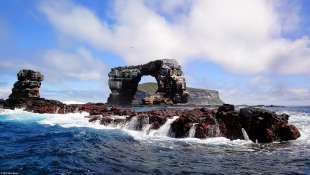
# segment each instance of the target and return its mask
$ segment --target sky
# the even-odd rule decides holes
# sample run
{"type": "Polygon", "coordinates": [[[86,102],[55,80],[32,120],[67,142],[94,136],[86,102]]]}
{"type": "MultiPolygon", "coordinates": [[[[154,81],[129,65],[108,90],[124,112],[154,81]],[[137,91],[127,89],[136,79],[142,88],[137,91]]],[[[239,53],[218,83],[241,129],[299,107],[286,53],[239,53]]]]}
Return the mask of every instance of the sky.
{"type": "MultiPolygon", "coordinates": [[[[218,90],[223,101],[227,103],[240,104],[310,105],[310,1],[304,0],[171,0],[164,1],[158,0],[57,0],[31,0],[27,1],[13,0],[2,0],[0,4],[0,98],[7,98],[16,79],[16,74],[20,69],[29,68],[42,72],[45,76],[41,89],[41,96],[66,101],[92,101],[105,102],[109,94],[108,81],[108,73],[112,67],[128,65],[143,64],[156,59],[169,58],[176,59],[182,66],[188,86],[193,87],[218,90]]],[[[142,82],[155,81],[152,77],[143,78],[142,82]]]]}

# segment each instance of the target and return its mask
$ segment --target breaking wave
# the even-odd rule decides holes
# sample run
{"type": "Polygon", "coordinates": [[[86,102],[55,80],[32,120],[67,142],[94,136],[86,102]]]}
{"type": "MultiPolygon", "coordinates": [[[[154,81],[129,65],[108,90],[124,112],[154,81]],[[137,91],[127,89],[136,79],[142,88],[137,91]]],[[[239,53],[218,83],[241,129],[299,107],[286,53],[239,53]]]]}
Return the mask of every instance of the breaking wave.
{"type": "MultiPolygon", "coordinates": [[[[243,140],[231,140],[221,137],[202,139],[193,138],[195,124],[191,130],[188,138],[178,139],[168,137],[171,123],[176,120],[177,116],[170,119],[156,131],[151,129],[146,118],[143,122],[142,131],[136,131],[137,126],[137,120],[134,116],[130,121],[124,124],[103,126],[98,122],[90,123],[86,112],[66,114],[37,114],[24,111],[20,109],[12,110],[0,109],[0,162],[0,171],[17,172],[21,174],[190,174],[194,173],[199,174],[207,173],[216,174],[309,174],[310,170],[310,137],[310,112],[289,109],[285,108],[277,111],[288,113],[290,117],[290,123],[294,124],[301,132],[301,136],[298,140],[289,142],[265,144],[258,144],[243,140]]],[[[121,116],[111,116],[115,118],[124,118],[121,116]]],[[[247,138],[246,131],[243,136],[247,138]]],[[[216,135],[216,127],[214,132],[216,135]]]]}
{"type": "MultiPolygon", "coordinates": [[[[124,125],[121,124],[117,125],[109,124],[111,125],[101,125],[99,121],[93,122],[89,122],[86,116],[90,115],[86,112],[77,113],[59,114],[40,114],[28,112],[21,109],[10,110],[8,109],[0,109],[0,121],[27,122],[35,122],[39,124],[48,125],[52,126],[56,125],[60,126],[64,128],[69,128],[73,127],[82,128],[105,129],[106,130],[117,129],[123,131],[137,140],[147,140],[151,139],[156,140],[162,139],[167,140],[181,140],[191,142],[205,143],[216,144],[216,143],[223,144],[231,143],[248,144],[252,142],[247,139],[247,134],[243,132],[245,136],[245,140],[241,140],[231,141],[228,139],[221,137],[210,138],[204,139],[199,139],[193,138],[195,133],[194,132],[195,125],[194,124],[189,133],[189,137],[182,139],[177,139],[168,137],[171,123],[179,117],[176,116],[173,118],[167,120],[167,122],[157,130],[151,130],[149,125],[147,121],[143,122],[146,124],[143,127],[142,131],[135,130],[137,123],[137,118],[133,117],[129,122],[124,125]]],[[[289,122],[297,127],[301,131],[301,136],[298,140],[298,142],[305,142],[310,144],[310,113],[293,111],[284,110],[279,113],[286,113],[290,115],[289,122]]],[[[113,118],[123,118],[127,116],[110,116],[113,118]]]]}
{"type": "MultiPolygon", "coordinates": [[[[137,118],[133,117],[128,123],[124,124],[115,125],[111,124],[107,125],[100,125],[99,121],[93,122],[88,122],[89,118],[85,117],[89,115],[87,112],[76,113],[60,114],[40,114],[28,112],[21,109],[10,110],[5,108],[3,111],[0,111],[1,116],[0,121],[4,121],[23,122],[25,123],[30,122],[35,122],[39,124],[53,126],[57,125],[66,128],[74,128],[72,127],[81,128],[88,128],[106,130],[116,129],[124,132],[136,140],[145,141],[157,141],[161,140],[172,141],[196,142],[202,144],[229,144],[233,145],[237,144],[252,144],[251,141],[240,140],[230,141],[229,139],[222,137],[218,137],[203,139],[192,138],[193,136],[192,130],[188,138],[178,139],[169,137],[170,124],[178,118],[177,116],[167,120],[166,123],[156,130],[151,130],[149,125],[147,121],[140,132],[135,130],[137,123],[137,118]]],[[[123,118],[127,116],[110,116],[113,118],[123,118]]]]}

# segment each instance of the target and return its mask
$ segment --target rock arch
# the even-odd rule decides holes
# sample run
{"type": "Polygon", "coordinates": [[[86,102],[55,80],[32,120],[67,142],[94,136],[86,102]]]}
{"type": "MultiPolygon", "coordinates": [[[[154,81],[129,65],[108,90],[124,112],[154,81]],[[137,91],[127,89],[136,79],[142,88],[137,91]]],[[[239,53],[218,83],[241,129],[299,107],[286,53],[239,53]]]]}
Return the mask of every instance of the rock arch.
{"type": "Polygon", "coordinates": [[[186,84],[181,67],[176,60],[172,59],[162,59],[160,60],[156,60],[143,65],[131,66],[120,67],[112,68],[109,74],[109,85],[111,93],[108,99],[108,104],[126,105],[131,104],[142,76],[149,75],[153,76],[157,80],[158,89],[156,93],[153,97],[146,97],[145,102],[148,103],[186,103],[188,98],[188,94],[186,90],[186,84]]]}

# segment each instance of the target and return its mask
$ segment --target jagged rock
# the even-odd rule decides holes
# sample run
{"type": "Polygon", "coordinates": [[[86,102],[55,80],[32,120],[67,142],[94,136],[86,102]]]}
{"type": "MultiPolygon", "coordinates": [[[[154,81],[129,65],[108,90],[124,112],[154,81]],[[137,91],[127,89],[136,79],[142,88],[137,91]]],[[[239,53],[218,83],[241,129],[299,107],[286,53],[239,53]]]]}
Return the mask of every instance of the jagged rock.
{"type": "Polygon", "coordinates": [[[227,105],[227,104],[220,107],[219,108],[217,113],[216,114],[216,118],[218,121],[220,130],[223,136],[224,136],[232,140],[239,139],[243,139],[242,128],[242,126],[240,122],[239,112],[235,111],[234,110],[234,106],[232,105],[227,105]]]}
{"type": "Polygon", "coordinates": [[[222,134],[223,135],[228,138],[233,140],[236,139],[243,139],[242,128],[240,121],[239,112],[235,111],[235,109],[234,105],[227,104],[223,104],[223,105],[219,107],[216,114],[216,118],[218,121],[220,130],[222,134]]]}
{"type": "Polygon", "coordinates": [[[39,89],[41,85],[41,81],[43,81],[44,77],[40,72],[38,72],[31,70],[24,69],[20,71],[19,71],[17,75],[18,80],[14,85],[11,95],[10,94],[9,99],[27,98],[31,98],[40,97],[40,94],[39,89]]]}
{"type": "Polygon", "coordinates": [[[225,112],[234,111],[235,109],[234,105],[228,104],[224,104],[218,108],[218,112],[225,112]]]}
{"type": "Polygon", "coordinates": [[[154,95],[148,96],[142,99],[142,104],[148,105],[157,104],[173,104],[173,102],[170,98],[159,96],[161,95],[156,94],[154,95]]]}
{"type": "Polygon", "coordinates": [[[75,105],[77,106],[79,111],[84,111],[90,113],[90,115],[100,115],[100,114],[108,111],[108,109],[106,105],[102,103],[88,103],[80,105],[75,105]]]}
{"type": "MultiPolygon", "coordinates": [[[[163,99],[168,98],[174,103],[183,103],[187,102],[188,94],[186,90],[186,86],[185,79],[182,72],[181,67],[176,60],[170,59],[164,59],[160,60],[153,61],[143,65],[123,67],[112,68],[109,74],[109,86],[111,90],[111,93],[108,99],[108,103],[111,104],[125,105],[131,104],[142,76],[149,75],[155,77],[158,87],[156,95],[163,99]]],[[[170,100],[157,100],[157,102],[163,103],[170,100]]],[[[146,100],[144,101],[151,102],[150,100],[146,100]]]]}
{"type": "Polygon", "coordinates": [[[293,125],[291,125],[285,124],[281,126],[279,130],[279,136],[281,140],[294,140],[300,137],[300,133],[298,129],[293,125]]]}
{"type": "Polygon", "coordinates": [[[288,124],[288,120],[289,116],[285,114],[283,115],[279,115],[274,112],[269,111],[264,109],[253,108],[244,108],[240,110],[240,122],[242,126],[246,131],[248,133],[249,137],[252,141],[265,142],[271,142],[277,140],[282,140],[284,141],[297,139],[300,135],[298,129],[294,126],[288,124]]]}
{"type": "MultiPolygon", "coordinates": [[[[285,114],[279,115],[273,112],[261,109],[253,108],[244,108],[239,111],[241,112],[235,110],[233,105],[226,104],[218,108],[198,108],[187,110],[168,109],[143,112],[135,112],[128,110],[120,110],[112,109],[119,115],[127,117],[120,119],[115,119],[110,116],[115,116],[115,113],[111,110],[101,114],[103,117],[100,119],[102,124],[123,124],[127,123],[135,117],[136,126],[131,129],[141,130],[145,124],[150,124],[152,129],[158,129],[166,122],[168,118],[172,118],[174,116],[180,116],[171,124],[170,133],[170,137],[181,138],[188,137],[193,126],[195,131],[194,137],[199,138],[219,137],[220,136],[228,138],[232,140],[239,139],[244,139],[242,128],[246,131],[250,139],[254,142],[258,142],[263,143],[268,142],[294,140],[300,136],[298,129],[294,126],[288,124],[288,115],[285,114]]],[[[96,119],[92,119],[93,122],[96,119]]]]}
{"type": "MultiPolygon", "coordinates": [[[[288,124],[288,115],[284,114],[280,115],[270,111],[250,107],[241,109],[240,111],[236,111],[233,105],[226,104],[218,108],[198,108],[187,110],[173,109],[157,110],[145,112],[134,112],[130,110],[121,110],[116,108],[100,114],[104,117],[96,120],[101,120],[101,123],[106,125],[109,124],[124,125],[129,122],[135,117],[135,127],[131,129],[141,130],[145,124],[150,124],[152,129],[158,129],[166,122],[168,118],[172,118],[174,116],[180,116],[171,124],[170,133],[170,137],[181,138],[188,137],[192,128],[195,130],[194,137],[199,138],[219,137],[220,136],[228,138],[232,140],[239,139],[244,139],[242,128],[246,131],[250,139],[254,142],[258,142],[263,143],[277,141],[295,140],[301,135],[295,126],[288,124]],[[114,119],[115,114],[127,117],[121,119],[114,119]]],[[[92,119],[93,122],[96,119],[92,119]]]]}
{"type": "Polygon", "coordinates": [[[17,98],[15,99],[8,99],[5,101],[4,108],[14,109],[15,108],[23,108],[27,111],[33,112],[36,113],[50,113],[52,114],[56,113],[60,114],[71,113],[81,112],[82,111],[90,113],[92,115],[98,115],[102,113],[104,113],[108,111],[108,106],[102,103],[96,103],[76,104],[72,104],[68,105],[56,100],[50,100],[42,98],[17,98]]]}
{"type": "Polygon", "coordinates": [[[188,133],[191,127],[196,123],[198,124],[198,123],[203,116],[205,116],[205,113],[198,109],[193,109],[195,110],[185,111],[184,111],[178,119],[172,123],[171,128],[171,132],[172,132],[174,137],[179,138],[186,137],[190,134],[188,133]]]}
{"type": "Polygon", "coordinates": [[[27,111],[38,113],[55,113],[65,106],[65,104],[55,100],[49,100],[42,98],[10,98],[6,100],[6,108],[14,109],[15,108],[23,108],[27,111]]]}
{"type": "MultiPolygon", "coordinates": [[[[165,124],[168,119],[178,116],[171,124],[170,131],[170,136],[178,138],[187,137],[194,131],[193,137],[200,138],[216,137],[221,136],[231,139],[244,139],[243,131],[246,131],[249,138],[254,142],[261,142],[284,141],[297,139],[301,135],[295,126],[288,124],[289,115],[283,114],[280,115],[264,109],[250,107],[240,109],[238,112],[233,105],[225,104],[217,108],[209,108],[181,109],[177,108],[173,109],[169,108],[144,112],[136,112],[131,109],[110,107],[102,103],[94,103],[66,105],[59,101],[40,98],[38,93],[34,95],[28,93],[24,93],[23,88],[40,88],[38,86],[44,77],[40,73],[29,70],[23,70],[18,73],[18,81],[14,86],[13,91],[9,99],[5,100],[0,100],[0,107],[8,108],[12,109],[17,108],[23,108],[27,111],[38,113],[61,113],[59,114],[78,112],[84,111],[90,114],[88,117],[90,122],[100,121],[100,123],[106,125],[111,124],[120,125],[125,125],[133,121],[133,126],[129,129],[142,130],[145,125],[149,124],[151,129],[158,129],[165,124]]],[[[149,66],[140,69],[147,72],[152,70],[149,66]]],[[[128,74],[129,78],[132,75],[128,74]]],[[[168,98],[169,96],[164,97],[168,98]]]]}

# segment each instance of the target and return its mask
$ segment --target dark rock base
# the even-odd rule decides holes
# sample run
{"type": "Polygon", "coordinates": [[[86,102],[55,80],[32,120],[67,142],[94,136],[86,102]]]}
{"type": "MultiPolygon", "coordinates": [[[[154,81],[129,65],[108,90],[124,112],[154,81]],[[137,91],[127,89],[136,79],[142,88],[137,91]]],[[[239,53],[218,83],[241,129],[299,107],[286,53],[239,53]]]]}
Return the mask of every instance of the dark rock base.
{"type": "Polygon", "coordinates": [[[17,108],[23,108],[27,111],[38,113],[57,113],[61,114],[68,113],[80,112],[84,111],[90,114],[88,117],[90,122],[98,121],[104,125],[115,125],[129,123],[135,116],[135,127],[130,129],[141,130],[146,124],[150,124],[150,129],[159,129],[169,119],[178,116],[171,124],[169,133],[171,137],[180,138],[190,137],[190,130],[194,131],[192,137],[198,138],[225,137],[232,140],[239,139],[244,139],[244,134],[242,130],[246,131],[248,138],[254,142],[265,143],[276,141],[296,140],[301,135],[296,127],[288,123],[289,116],[285,114],[279,115],[273,112],[266,110],[252,107],[244,108],[239,111],[235,110],[233,105],[224,105],[217,108],[197,108],[188,110],[172,109],[164,109],[145,112],[136,112],[131,109],[109,107],[102,103],[97,103],[77,104],[67,105],[55,100],[48,100],[41,98],[22,98],[16,99],[0,100],[0,107],[12,109],[17,108]],[[123,116],[116,119],[115,116],[123,116]]]}

